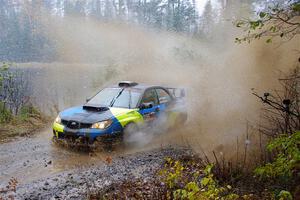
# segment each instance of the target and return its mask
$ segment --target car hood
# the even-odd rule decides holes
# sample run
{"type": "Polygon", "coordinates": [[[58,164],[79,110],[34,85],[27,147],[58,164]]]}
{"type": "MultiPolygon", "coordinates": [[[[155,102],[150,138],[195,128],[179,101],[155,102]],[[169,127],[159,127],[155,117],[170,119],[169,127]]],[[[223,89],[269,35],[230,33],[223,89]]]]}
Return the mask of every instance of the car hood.
{"type": "Polygon", "coordinates": [[[95,123],[101,121],[107,120],[127,113],[128,112],[132,111],[132,109],[120,108],[109,107],[100,111],[93,111],[86,109],[85,110],[83,106],[79,106],[77,107],[73,107],[65,110],[60,113],[60,115],[61,119],[71,121],[76,121],[82,123],[95,123]]]}

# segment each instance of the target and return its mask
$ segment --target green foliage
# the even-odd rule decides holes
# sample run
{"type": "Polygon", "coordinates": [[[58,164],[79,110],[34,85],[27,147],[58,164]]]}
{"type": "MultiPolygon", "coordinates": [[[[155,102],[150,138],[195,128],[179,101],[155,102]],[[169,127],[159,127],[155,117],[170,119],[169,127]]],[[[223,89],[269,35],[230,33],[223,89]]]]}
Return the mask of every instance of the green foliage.
{"type": "Polygon", "coordinates": [[[270,38],[266,40],[266,43],[271,43],[272,41],[272,39],[270,38]]]}
{"type": "MultiPolygon", "coordinates": [[[[0,123],[5,123],[11,120],[12,119],[12,115],[10,111],[6,109],[5,104],[4,102],[0,101],[0,123]]],[[[5,74],[9,68],[9,65],[4,63],[3,64],[0,68],[0,98],[1,100],[1,95],[2,91],[3,83],[5,76],[5,74]]]]}
{"type": "Polygon", "coordinates": [[[164,169],[160,171],[160,174],[163,178],[163,182],[166,183],[170,190],[170,196],[173,196],[173,199],[201,200],[216,199],[225,200],[229,200],[238,199],[239,195],[236,194],[231,191],[232,189],[230,185],[228,185],[225,187],[220,186],[216,180],[212,172],[214,165],[210,164],[206,166],[201,177],[200,178],[199,172],[191,174],[193,175],[190,178],[186,177],[184,171],[186,170],[180,161],[174,161],[168,158],[164,169]]]}
{"type": "Polygon", "coordinates": [[[277,37],[284,38],[288,40],[292,39],[295,35],[299,34],[300,28],[300,22],[299,18],[300,14],[300,1],[287,1],[284,3],[270,6],[267,10],[257,13],[256,19],[242,19],[235,22],[236,27],[244,29],[246,34],[240,38],[235,39],[236,42],[240,43],[245,41],[250,42],[255,39],[259,39],[263,37],[267,37],[266,42],[271,43],[273,38],[277,37]]]}
{"type": "MultiPolygon", "coordinates": [[[[300,133],[299,131],[291,135],[284,135],[274,139],[268,144],[267,149],[270,151],[276,151],[276,153],[274,161],[266,164],[255,169],[255,174],[262,179],[267,179],[278,180],[284,182],[288,182],[294,177],[295,173],[299,173],[300,155],[300,133]]],[[[295,174],[298,175],[300,174],[295,174]]]]}
{"type": "Polygon", "coordinates": [[[300,2],[297,2],[292,5],[292,10],[296,12],[300,12],[300,2]]]}
{"type": "MultiPolygon", "coordinates": [[[[295,183],[298,178],[300,174],[300,141],[300,130],[291,135],[283,135],[270,141],[267,147],[268,151],[276,153],[273,161],[265,164],[265,165],[257,167],[255,170],[255,175],[259,177],[262,180],[266,182],[270,182],[278,185],[284,188],[288,186],[287,185],[295,183]]],[[[281,190],[277,196],[281,200],[289,200],[293,198],[289,191],[281,190]]]]}
{"type": "Polygon", "coordinates": [[[26,96],[28,91],[27,84],[28,79],[24,79],[24,73],[18,69],[14,69],[10,70],[11,64],[4,63],[0,68],[0,123],[7,123],[11,121],[18,120],[25,120],[31,117],[36,116],[40,116],[39,111],[32,106],[29,101],[29,97],[26,96]]]}
{"type": "Polygon", "coordinates": [[[29,117],[40,116],[40,112],[35,108],[33,106],[29,105],[30,106],[25,106],[21,107],[20,112],[18,117],[22,120],[25,120],[29,118],[29,117]]]}
{"type": "Polygon", "coordinates": [[[169,188],[175,188],[175,187],[179,182],[179,181],[183,179],[183,176],[182,178],[184,168],[179,161],[175,161],[170,158],[167,158],[166,161],[165,167],[162,171],[161,169],[160,175],[164,176],[165,183],[167,184],[169,188]]]}
{"type": "Polygon", "coordinates": [[[29,72],[25,73],[25,71],[17,67],[11,67],[11,64],[5,64],[5,62],[1,68],[0,66],[0,101],[3,102],[3,106],[8,110],[15,116],[21,113],[20,112],[21,107],[28,105],[30,102],[30,97],[32,90],[32,86],[29,81],[30,80],[29,76],[29,72]]]}
{"type": "Polygon", "coordinates": [[[12,121],[18,120],[25,121],[31,117],[36,117],[40,118],[41,116],[40,111],[35,108],[32,106],[25,106],[21,107],[20,112],[17,116],[15,116],[7,109],[5,107],[3,102],[0,102],[0,123],[8,123],[12,121]]]}
{"type": "Polygon", "coordinates": [[[193,182],[189,182],[184,188],[185,189],[178,189],[173,192],[174,199],[186,199],[193,200],[197,199],[197,197],[199,193],[200,189],[197,184],[198,183],[193,182]]]}
{"type": "Polygon", "coordinates": [[[0,101],[0,123],[6,123],[12,120],[13,117],[10,111],[5,108],[4,103],[0,101]]]}
{"type": "Polygon", "coordinates": [[[278,196],[278,199],[281,200],[292,200],[293,198],[290,192],[284,190],[280,191],[280,192],[278,196]]]}
{"type": "Polygon", "coordinates": [[[260,12],[259,15],[260,18],[263,18],[268,14],[264,12],[260,12]]]}
{"type": "Polygon", "coordinates": [[[184,162],[177,160],[167,159],[163,169],[160,172],[161,181],[168,187],[167,196],[171,199],[198,200],[208,200],[217,199],[224,200],[243,199],[247,200],[260,198],[265,199],[288,200],[292,200],[294,196],[288,191],[293,191],[292,187],[293,187],[298,179],[300,166],[300,131],[299,131],[291,135],[283,135],[272,140],[267,144],[267,149],[274,154],[274,160],[271,162],[256,168],[254,173],[262,185],[264,190],[254,194],[250,193],[241,195],[235,192],[236,187],[232,189],[231,185],[222,185],[216,177],[216,170],[213,164],[207,164],[203,170],[203,166],[194,170],[184,162]]]}

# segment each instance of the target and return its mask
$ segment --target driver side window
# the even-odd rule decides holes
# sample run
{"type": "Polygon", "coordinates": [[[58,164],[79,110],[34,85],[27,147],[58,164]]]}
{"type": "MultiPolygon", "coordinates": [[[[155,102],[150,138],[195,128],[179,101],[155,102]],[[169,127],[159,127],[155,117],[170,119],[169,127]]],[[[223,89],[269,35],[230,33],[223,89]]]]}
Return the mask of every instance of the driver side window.
{"type": "Polygon", "coordinates": [[[151,104],[156,105],[158,104],[158,100],[157,95],[154,89],[149,89],[151,90],[148,90],[144,93],[141,103],[153,103],[151,104]]]}

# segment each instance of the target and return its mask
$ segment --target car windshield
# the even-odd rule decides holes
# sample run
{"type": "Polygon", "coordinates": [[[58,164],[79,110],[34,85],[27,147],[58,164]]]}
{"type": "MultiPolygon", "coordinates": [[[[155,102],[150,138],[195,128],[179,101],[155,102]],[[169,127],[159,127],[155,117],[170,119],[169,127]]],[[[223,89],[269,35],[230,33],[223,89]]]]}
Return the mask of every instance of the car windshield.
{"type": "Polygon", "coordinates": [[[141,91],[136,89],[128,88],[106,88],[102,90],[97,94],[87,103],[91,104],[95,104],[103,106],[111,107],[132,108],[136,108],[141,95],[141,91]]]}

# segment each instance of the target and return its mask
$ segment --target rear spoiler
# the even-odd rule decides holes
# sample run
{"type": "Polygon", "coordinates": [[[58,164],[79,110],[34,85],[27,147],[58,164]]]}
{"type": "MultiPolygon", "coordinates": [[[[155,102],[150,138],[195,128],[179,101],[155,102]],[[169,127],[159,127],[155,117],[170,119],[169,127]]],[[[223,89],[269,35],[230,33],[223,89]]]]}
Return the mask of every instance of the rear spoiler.
{"type": "Polygon", "coordinates": [[[182,98],[186,96],[186,92],[184,88],[174,88],[168,87],[166,88],[173,97],[178,98],[182,98]]]}

